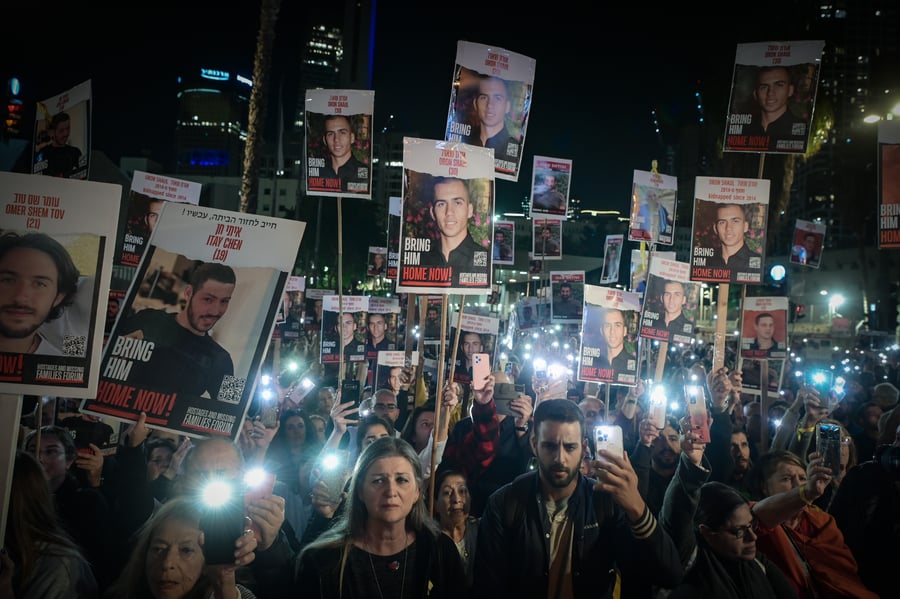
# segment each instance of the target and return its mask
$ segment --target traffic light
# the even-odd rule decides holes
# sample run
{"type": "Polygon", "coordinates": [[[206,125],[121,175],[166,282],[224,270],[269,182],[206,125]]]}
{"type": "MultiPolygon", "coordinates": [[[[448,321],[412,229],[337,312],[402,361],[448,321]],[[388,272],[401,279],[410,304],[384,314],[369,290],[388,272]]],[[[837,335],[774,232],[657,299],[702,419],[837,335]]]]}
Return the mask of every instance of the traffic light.
{"type": "Polygon", "coordinates": [[[799,320],[805,317],[805,305],[799,304],[794,304],[794,310],[793,317],[795,321],[799,320]]]}
{"type": "Polygon", "coordinates": [[[3,129],[5,134],[9,136],[14,136],[19,135],[21,128],[21,121],[23,116],[24,106],[22,100],[18,97],[20,92],[20,84],[18,79],[14,77],[7,81],[6,90],[6,102],[5,113],[3,116],[3,129]]]}

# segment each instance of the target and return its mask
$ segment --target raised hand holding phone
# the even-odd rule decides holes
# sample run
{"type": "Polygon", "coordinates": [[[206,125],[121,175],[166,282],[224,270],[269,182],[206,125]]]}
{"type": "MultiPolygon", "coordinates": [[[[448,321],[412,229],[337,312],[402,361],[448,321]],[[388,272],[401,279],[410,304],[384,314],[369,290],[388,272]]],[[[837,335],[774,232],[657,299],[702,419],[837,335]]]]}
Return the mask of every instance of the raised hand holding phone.
{"type": "Polygon", "coordinates": [[[480,390],[484,389],[486,382],[491,373],[490,356],[486,353],[474,353],[472,359],[472,385],[474,390],[480,390]]]}
{"type": "Polygon", "coordinates": [[[693,433],[697,436],[696,441],[699,443],[710,443],[710,434],[708,414],[706,404],[706,397],[702,386],[698,384],[685,385],[685,400],[687,404],[687,411],[690,418],[693,433]]]}

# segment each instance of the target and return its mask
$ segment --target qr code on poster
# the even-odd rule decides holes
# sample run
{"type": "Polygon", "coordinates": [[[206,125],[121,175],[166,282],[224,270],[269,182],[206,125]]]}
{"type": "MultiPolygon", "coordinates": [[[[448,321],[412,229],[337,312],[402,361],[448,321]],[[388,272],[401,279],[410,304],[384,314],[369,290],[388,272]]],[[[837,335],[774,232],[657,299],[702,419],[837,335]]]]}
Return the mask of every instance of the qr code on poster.
{"type": "Polygon", "coordinates": [[[240,402],[245,384],[246,379],[235,377],[231,375],[226,375],[223,379],[219,392],[217,396],[217,400],[236,405],[240,402]]]}
{"type": "Polygon", "coordinates": [[[478,267],[483,267],[487,266],[487,252],[475,251],[473,258],[473,266],[478,267]]]}
{"type": "Polygon", "coordinates": [[[86,352],[86,336],[64,336],[63,341],[63,355],[71,357],[84,357],[86,352]]]}

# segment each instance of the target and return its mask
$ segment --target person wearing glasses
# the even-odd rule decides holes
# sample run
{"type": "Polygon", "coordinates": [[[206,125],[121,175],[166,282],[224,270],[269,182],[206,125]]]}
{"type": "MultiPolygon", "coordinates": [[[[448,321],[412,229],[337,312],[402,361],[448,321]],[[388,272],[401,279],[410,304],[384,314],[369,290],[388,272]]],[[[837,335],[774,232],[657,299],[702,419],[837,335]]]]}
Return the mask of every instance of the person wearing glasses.
{"type": "Polygon", "coordinates": [[[659,517],[660,522],[675,542],[681,562],[685,567],[685,579],[668,594],[670,599],[705,597],[765,597],[781,599],[796,598],[797,594],[784,573],[764,554],[757,550],[755,520],[750,503],[733,488],[721,482],[707,482],[711,472],[710,462],[704,454],[705,444],[696,442],[696,437],[685,418],[682,422],[681,453],[675,473],[670,481],[659,517]]]}

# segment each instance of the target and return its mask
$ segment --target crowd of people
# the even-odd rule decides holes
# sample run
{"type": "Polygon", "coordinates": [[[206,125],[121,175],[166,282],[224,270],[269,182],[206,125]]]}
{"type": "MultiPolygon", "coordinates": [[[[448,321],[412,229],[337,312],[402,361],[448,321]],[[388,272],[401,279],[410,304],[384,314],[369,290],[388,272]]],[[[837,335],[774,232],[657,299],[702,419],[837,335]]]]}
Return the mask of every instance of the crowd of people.
{"type": "Polygon", "coordinates": [[[318,385],[306,390],[295,373],[278,376],[279,414],[275,421],[246,417],[239,439],[180,437],[148,427],[144,417],[113,434],[115,452],[101,451],[103,423],[89,418],[64,418],[73,402],[38,397],[23,418],[0,568],[0,598],[61,597],[451,597],[466,593],[479,597],[893,597],[891,565],[897,563],[900,520],[900,455],[897,363],[862,352],[848,352],[840,363],[846,382],[840,390],[821,390],[788,376],[764,414],[759,397],[745,392],[741,370],[713,366],[712,347],[696,341],[668,354],[662,381],[648,382],[646,363],[636,387],[577,382],[571,366],[536,373],[529,358],[541,354],[564,363],[579,339],[574,327],[554,328],[540,337],[523,333],[485,380],[447,381],[440,390],[413,368],[398,368],[381,389],[365,387],[360,401],[343,399],[340,386],[319,366],[318,385]],[[243,493],[236,520],[214,519],[200,498],[205,485],[221,478],[243,493]],[[708,406],[708,443],[684,408],[684,383],[700,384],[708,406]],[[828,464],[816,430],[825,422],[840,429],[839,463],[828,464]],[[596,444],[595,426],[620,426],[624,452],[596,444]],[[655,386],[664,385],[668,410],[664,420],[651,414],[655,386]],[[259,467],[275,475],[267,488],[253,488],[245,477],[259,467]]]}

